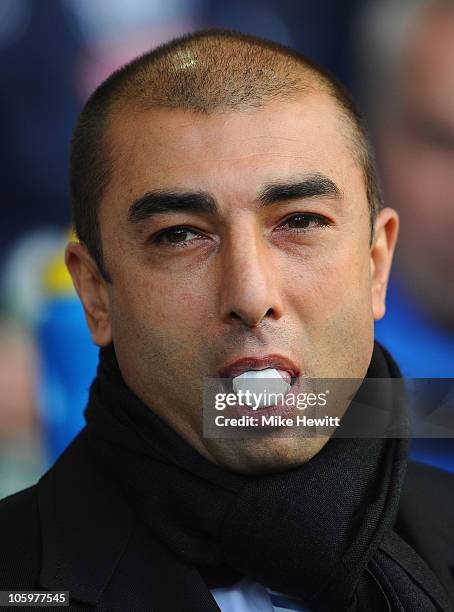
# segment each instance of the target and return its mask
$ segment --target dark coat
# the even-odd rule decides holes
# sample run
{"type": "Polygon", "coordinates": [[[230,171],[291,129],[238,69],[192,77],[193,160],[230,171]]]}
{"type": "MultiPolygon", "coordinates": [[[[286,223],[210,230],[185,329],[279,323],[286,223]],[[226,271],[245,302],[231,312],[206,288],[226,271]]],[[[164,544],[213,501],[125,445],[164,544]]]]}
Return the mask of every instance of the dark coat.
{"type": "MultiPolygon", "coordinates": [[[[128,504],[127,498],[114,482],[105,475],[87,444],[83,431],[37,484],[0,502],[0,590],[65,590],[70,592],[70,609],[124,612],[192,612],[219,611],[217,604],[196,569],[182,564],[157,540],[153,538],[128,504]]],[[[452,599],[454,612],[454,475],[424,465],[410,463],[401,500],[396,530],[420,555],[432,569],[452,599]]]]}

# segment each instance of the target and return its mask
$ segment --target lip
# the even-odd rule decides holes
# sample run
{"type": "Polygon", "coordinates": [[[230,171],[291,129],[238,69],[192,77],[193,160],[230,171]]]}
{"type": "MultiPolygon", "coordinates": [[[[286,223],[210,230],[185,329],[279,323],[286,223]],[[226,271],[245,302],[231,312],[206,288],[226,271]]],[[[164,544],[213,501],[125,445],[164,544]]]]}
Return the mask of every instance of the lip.
{"type": "Polygon", "coordinates": [[[300,370],[294,362],[284,356],[277,354],[270,354],[262,357],[246,356],[227,365],[220,369],[219,374],[219,378],[233,378],[240,375],[244,372],[250,370],[260,370],[270,368],[274,368],[278,370],[282,370],[288,372],[293,379],[300,375],[300,370]]]}

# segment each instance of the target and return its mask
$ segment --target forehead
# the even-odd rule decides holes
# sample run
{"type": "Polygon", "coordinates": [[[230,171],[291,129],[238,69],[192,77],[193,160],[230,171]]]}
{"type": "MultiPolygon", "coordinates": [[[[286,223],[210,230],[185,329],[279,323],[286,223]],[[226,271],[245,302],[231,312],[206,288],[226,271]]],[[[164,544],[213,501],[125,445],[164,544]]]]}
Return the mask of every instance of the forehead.
{"type": "Polygon", "coordinates": [[[355,158],[353,140],[346,120],[342,117],[335,101],[325,93],[311,93],[291,101],[274,101],[261,108],[210,114],[195,113],[178,109],[155,109],[147,111],[126,110],[113,117],[109,132],[109,146],[112,153],[113,169],[112,178],[104,199],[127,200],[148,190],[171,189],[207,190],[220,198],[226,194],[243,198],[253,197],[263,182],[283,180],[307,173],[322,172],[349,188],[353,173],[361,183],[362,172],[355,158]]]}

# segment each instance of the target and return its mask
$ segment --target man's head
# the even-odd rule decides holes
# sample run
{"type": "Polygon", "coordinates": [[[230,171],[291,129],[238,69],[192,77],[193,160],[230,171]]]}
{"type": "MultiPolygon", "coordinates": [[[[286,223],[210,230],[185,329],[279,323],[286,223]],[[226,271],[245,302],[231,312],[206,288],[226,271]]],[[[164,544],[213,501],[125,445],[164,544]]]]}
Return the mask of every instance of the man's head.
{"type": "Polygon", "coordinates": [[[131,389],[207,458],[233,469],[250,472],[287,467],[307,461],[326,443],[326,439],[281,438],[232,441],[202,438],[202,393],[204,377],[217,377],[224,366],[243,357],[260,357],[278,353],[298,364],[302,376],[363,378],[368,367],[373,347],[373,319],[383,317],[386,286],[397,230],[397,215],[389,209],[381,210],[371,154],[364,131],[346,95],[322,70],[285,48],[238,35],[213,32],[178,40],[133,62],[104,83],[87,104],[74,135],[72,162],[72,186],[76,226],[82,244],[68,245],[67,262],[84,307],[94,342],[103,347],[113,340],[122,374],[131,389]]]}
{"type": "Polygon", "coordinates": [[[454,328],[454,284],[451,279],[454,266],[454,250],[451,245],[454,224],[454,0],[382,0],[371,4],[360,25],[363,42],[363,62],[360,76],[364,91],[365,104],[375,133],[386,198],[398,211],[402,221],[399,245],[396,255],[398,268],[408,288],[432,316],[448,327],[454,328]]]}

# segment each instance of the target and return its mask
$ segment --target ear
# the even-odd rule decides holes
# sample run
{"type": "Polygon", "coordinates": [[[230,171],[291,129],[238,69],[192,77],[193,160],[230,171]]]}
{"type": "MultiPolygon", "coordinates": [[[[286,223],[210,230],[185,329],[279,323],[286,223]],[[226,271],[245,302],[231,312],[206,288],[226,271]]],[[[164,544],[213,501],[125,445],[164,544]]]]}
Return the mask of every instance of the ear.
{"type": "Polygon", "coordinates": [[[111,322],[109,304],[108,283],[102,276],[95,262],[84,245],[76,242],[69,242],[66,248],[65,255],[66,265],[70,273],[76,290],[83,306],[87,323],[94,343],[100,347],[106,346],[112,342],[111,322]]]}
{"type": "Polygon", "coordinates": [[[397,212],[390,208],[383,208],[376,217],[373,243],[371,247],[370,254],[372,294],[372,306],[374,319],[379,320],[384,316],[386,309],[385,303],[387,287],[390,273],[393,256],[398,234],[399,220],[397,212]]]}

